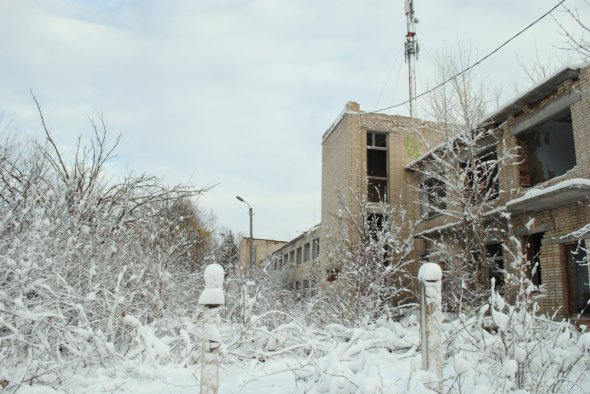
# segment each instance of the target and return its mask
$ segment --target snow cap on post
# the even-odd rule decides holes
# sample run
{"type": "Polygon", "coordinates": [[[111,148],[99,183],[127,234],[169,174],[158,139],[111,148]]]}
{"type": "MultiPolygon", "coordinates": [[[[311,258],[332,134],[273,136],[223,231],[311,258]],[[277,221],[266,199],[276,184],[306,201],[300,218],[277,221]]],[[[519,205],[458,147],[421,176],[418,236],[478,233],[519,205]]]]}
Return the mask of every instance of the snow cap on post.
{"type": "Polygon", "coordinates": [[[418,279],[421,281],[432,282],[436,282],[441,281],[442,277],[442,271],[439,265],[435,263],[424,263],[420,268],[418,274],[418,279]]]}
{"type": "Polygon", "coordinates": [[[201,294],[198,301],[198,305],[221,305],[225,304],[223,289],[224,271],[221,265],[217,264],[211,264],[206,267],[204,272],[205,288],[201,294]]]}

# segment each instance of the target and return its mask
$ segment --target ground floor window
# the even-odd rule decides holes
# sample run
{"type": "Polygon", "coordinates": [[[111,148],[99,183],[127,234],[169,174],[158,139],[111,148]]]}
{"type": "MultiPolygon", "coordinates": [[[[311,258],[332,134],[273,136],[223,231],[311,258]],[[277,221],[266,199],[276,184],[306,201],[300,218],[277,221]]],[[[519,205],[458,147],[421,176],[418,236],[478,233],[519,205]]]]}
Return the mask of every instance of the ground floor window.
{"type": "Polygon", "coordinates": [[[527,269],[531,282],[536,286],[540,286],[542,283],[542,271],[541,266],[540,255],[544,233],[540,233],[530,234],[526,242],[527,269]]]}
{"type": "Polygon", "coordinates": [[[590,314],[588,303],[590,299],[590,290],[587,251],[584,241],[573,244],[565,245],[565,255],[568,295],[568,305],[570,314],[580,314],[578,313],[590,314]]]}
{"type": "Polygon", "coordinates": [[[495,243],[486,245],[486,250],[488,266],[488,270],[489,274],[488,277],[491,284],[491,279],[494,278],[495,280],[495,287],[500,294],[504,294],[504,263],[502,245],[501,243],[495,243]]]}

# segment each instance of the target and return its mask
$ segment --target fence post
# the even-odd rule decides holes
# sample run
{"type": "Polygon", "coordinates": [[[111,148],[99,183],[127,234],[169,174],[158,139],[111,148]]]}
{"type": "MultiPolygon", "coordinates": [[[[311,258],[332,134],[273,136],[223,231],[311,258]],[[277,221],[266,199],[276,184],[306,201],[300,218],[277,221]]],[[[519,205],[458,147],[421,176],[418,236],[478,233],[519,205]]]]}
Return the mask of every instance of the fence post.
{"type": "Polygon", "coordinates": [[[218,371],[219,367],[221,339],[219,331],[220,317],[221,308],[225,303],[223,290],[224,270],[219,264],[209,264],[204,271],[205,287],[199,298],[198,303],[204,307],[203,316],[203,333],[202,356],[201,362],[202,366],[200,390],[200,394],[217,394],[219,386],[219,376],[218,371]]]}
{"type": "MultiPolygon", "coordinates": [[[[442,271],[439,265],[434,263],[424,263],[421,267],[418,274],[421,290],[420,308],[421,322],[422,369],[427,370],[435,374],[440,382],[443,376],[442,371],[442,355],[441,351],[442,339],[442,332],[441,328],[442,318],[442,310],[441,289],[442,271]]],[[[442,387],[439,387],[441,393],[442,387]]]]}

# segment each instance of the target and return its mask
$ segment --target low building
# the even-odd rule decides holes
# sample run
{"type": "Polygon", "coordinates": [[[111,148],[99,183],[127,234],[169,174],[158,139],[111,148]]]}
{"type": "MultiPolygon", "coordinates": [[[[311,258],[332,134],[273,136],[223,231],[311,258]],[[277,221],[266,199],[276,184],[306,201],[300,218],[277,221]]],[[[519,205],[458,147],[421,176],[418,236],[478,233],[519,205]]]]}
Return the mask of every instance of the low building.
{"type": "MultiPolygon", "coordinates": [[[[287,242],[277,240],[253,238],[252,243],[252,250],[254,265],[257,267],[261,267],[264,260],[274,252],[282,247],[287,242]]],[[[248,270],[250,242],[249,243],[250,238],[244,236],[239,243],[239,261],[245,272],[249,271],[248,270]]]]}

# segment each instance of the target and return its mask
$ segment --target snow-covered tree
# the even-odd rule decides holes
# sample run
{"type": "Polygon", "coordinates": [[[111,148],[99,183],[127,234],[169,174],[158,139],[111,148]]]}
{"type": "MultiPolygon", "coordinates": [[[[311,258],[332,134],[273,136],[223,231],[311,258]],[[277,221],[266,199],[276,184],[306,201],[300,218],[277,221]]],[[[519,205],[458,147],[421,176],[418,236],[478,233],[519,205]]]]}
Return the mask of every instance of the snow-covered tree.
{"type": "Polygon", "coordinates": [[[194,272],[194,249],[200,240],[192,226],[187,225],[186,204],[187,199],[202,193],[204,189],[181,185],[168,187],[152,176],[130,174],[119,180],[109,179],[106,166],[113,156],[118,140],[109,144],[105,123],[92,124],[94,136],[86,145],[79,140],[72,157],[67,157],[55,142],[40,112],[47,140],[24,143],[4,135],[0,150],[0,333],[1,339],[0,364],[7,366],[22,362],[30,363],[30,374],[39,373],[53,362],[68,358],[76,363],[108,365],[126,355],[130,357],[168,357],[165,345],[155,354],[149,329],[136,333],[139,326],[164,322],[164,317],[191,314],[196,307],[200,274],[194,272]]]}
{"type": "Polygon", "coordinates": [[[366,196],[359,196],[351,192],[353,202],[351,206],[341,206],[340,224],[326,237],[332,239],[327,243],[332,248],[325,255],[332,273],[328,278],[331,282],[327,284],[325,295],[325,309],[321,312],[326,316],[330,315],[337,321],[348,324],[360,321],[367,318],[371,320],[385,313],[390,316],[398,312],[400,306],[404,306],[411,297],[411,279],[408,269],[413,260],[409,257],[413,246],[413,226],[404,209],[394,206],[382,201],[378,203],[367,202],[366,196]]]}
{"type": "Polygon", "coordinates": [[[506,224],[506,218],[493,211],[496,207],[497,198],[500,194],[499,181],[502,169],[514,159],[515,152],[505,149],[500,130],[482,123],[489,101],[489,90],[469,71],[460,73],[469,63],[469,54],[461,51],[459,57],[442,56],[439,64],[440,80],[451,78],[450,82],[435,90],[429,98],[430,113],[438,124],[441,144],[432,148],[431,153],[414,165],[415,177],[420,190],[421,221],[438,221],[438,227],[420,236],[428,242],[428,259],[443,264],[446,297],[445,302],[455,310],[464,306],[477,307],[485,299],[488,286],[488,278],[500,268],[495,265],[494,256],[488,245],[503,234],[506,224]]]}

